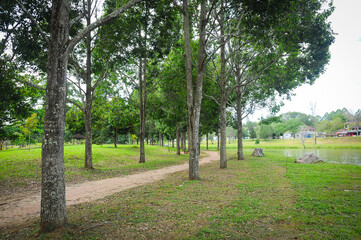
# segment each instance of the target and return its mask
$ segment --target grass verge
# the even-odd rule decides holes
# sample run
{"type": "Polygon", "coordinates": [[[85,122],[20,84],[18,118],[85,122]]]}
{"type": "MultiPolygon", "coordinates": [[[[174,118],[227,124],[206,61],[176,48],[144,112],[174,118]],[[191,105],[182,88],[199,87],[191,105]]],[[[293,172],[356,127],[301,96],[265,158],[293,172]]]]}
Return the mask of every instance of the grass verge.
{"type": "MultiPolygon", "coordinates": [[[[361,149],[361,137],[340,137],[338,138],[334,137],[332,138],[317,138],[317,144],[314,144],[314,138],[309,138],[305,139],[305,144],[306,148],[346,148],[361,149]]],[[[280,149],[295,148],[299,148],[304,149],[303,145],[297,137],[296,139],[292,138],[293,139],[268,139],[266,140],[260,139],[260,144],[255,144],[255,139],[247,139],[243,140],[243,144],[244,148],[263,148],[268,149],[266,148],[280,149]]],[[[227,141],[227,149],[237,149],[237,140],[227,141]]],[[[211,150],[217,150],[217,141],[209,141],[209,146],[207,147],[211,150]]],[[[202,141],[202,146],[201,144],[202,149],[206,149],[206,141],[202,141]]]]}
{"type": "MultiPolygon", "coordinates": [[[[146,146],[146,163],[139,164],[139,146],[135,146],[121,145],[115,148],[111,145],[93,145],[93,165],[96,170],[90,170],[84,169],[84,157],[85,145],[66,145],[64,149],[65,177],[67,183],[76,183],[88,180],[95,180],[130,174],[164,167],[184,163],[189,159],[187,155],[176,156],[174,152],[168,152],[168,149],[155,146],[146,146]]],[[[6,151],[0,151],[0,192],[10,193],[16,191],[20,191],[39,188],[41,181],[41,148],[29,150],[23,150],[13,149],[6,151]]]]}
{"type": "MultiPolygon", "coordinates": [[[[229,160],[227,169],[220,170],[217,163],[201,167],[201,181],[188,181],[186,172],[176,173],[164,180],[151,185],[131,189],[91,203],[82,204],[70,207],[68,214],[68,226],[53,233],[39,235],[39,222],[33,222],[0,231],[0,239],[30,239],[34,238],[43,239],[361,239],[361,233],[361,186],[361,166],[341,165],[324,163],[313,165],[294,164],[294,159],[287,158],[277,153],[271,153],[263,158],[256,158],[246,155],[246,161],[229,160]]],[[[236,158],[236,151],[229,151],[230,159],[236,158]]]]}

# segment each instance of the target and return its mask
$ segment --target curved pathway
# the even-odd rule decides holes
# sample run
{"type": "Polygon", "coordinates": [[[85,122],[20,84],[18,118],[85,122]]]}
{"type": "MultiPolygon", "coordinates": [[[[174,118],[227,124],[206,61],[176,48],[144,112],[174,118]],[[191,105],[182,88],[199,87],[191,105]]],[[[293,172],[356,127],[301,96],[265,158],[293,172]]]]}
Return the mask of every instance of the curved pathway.
{"type": "MultiPolygon", "coordinates": [[[[90,181],[78,184],[70,185],[66,187],[66,201],[68,206],[96,200],[131,188],[148,184],[165,178],[169,174],[189,169],[189,163],[171,166],[159,169],[136,174],[94,181],[90,181]]],[[[23,199],[7,203],[0,206],[0,227],[23,222],[31,218],[39,216],[40,210],[40,193],[32,195],[23,199]]],[[[205,151],[209,155],[200,159],[200,165],[219,160],[219,156],[218,152],[205,151]]]]}

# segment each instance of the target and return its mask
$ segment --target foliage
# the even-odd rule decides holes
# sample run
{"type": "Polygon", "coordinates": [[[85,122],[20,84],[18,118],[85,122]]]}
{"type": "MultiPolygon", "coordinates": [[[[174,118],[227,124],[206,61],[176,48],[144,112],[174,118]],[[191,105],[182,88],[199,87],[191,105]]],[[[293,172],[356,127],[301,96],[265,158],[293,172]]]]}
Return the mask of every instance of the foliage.
{"type": "Polygon", "coordinates": [[[105,99],[100,99],[95,102],[95,110],[93,116],[94,133],[94,137],[95,143],[99,144],[103,144],[109,142],[111,138],[113,138],[115,133],[120,134],[134,133],[137,122],[137,116],[138,114],[134,106],[128,103],[124,99],[117,97],[115,97],[109,101],[105,99]]]}
{"type": "Polygon", "coordinates": [[[329,134],[333,134],[336,130],[342,129],[344,127],[344,123],[342,118],[341,118],[336,115],[331,121],[329,120],[325,120],[321,121],[318,125],[318,129],[317,130],[321,132],[325,132],[329,134]]]}
{"type": "Polygon", "coordinates": [[[268,138],[272,138],[272,137],[274,133],[272,126],[268,125],[264,125],[262,123],[259,127],[259,138],[268,139],[268,138]]]}
{"type": "Polygon", "coordinates": [[[70,132],[73,135],[77,134],[81,134],[84,135],[85,131],[84,119],[84,115],[82,111],[75,106],[73,106],[67,111],[66,116],[66,127],[70,132]]]}
{"type": "Polygon", "coordinates": [[[17,76],[17,72],[18,70],[16,65],[12,63],[10,58],[5,54],[0,57],[0,74],[1,78],[0,85],[0,93],[1,91],[0,100],[0,129],[8,122],[12,122],[18,119],[22,119],[27,117],[31,109],[31,105],[28,101],[28,96],[24,93],[26,92],[24,87],[20,87],[14,80],[17,76]]]}

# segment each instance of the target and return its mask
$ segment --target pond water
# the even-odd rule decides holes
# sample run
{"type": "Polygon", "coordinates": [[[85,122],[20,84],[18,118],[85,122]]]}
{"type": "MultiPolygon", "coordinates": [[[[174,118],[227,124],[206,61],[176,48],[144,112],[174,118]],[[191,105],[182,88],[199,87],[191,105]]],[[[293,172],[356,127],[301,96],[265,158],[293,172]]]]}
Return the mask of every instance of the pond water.
{"type": "Polygon", "coordinates": [[[298,158],[302,156],[307,153],[314,153],[322,159],[323,161],[331,163],[346,164],[358,165],[361,166],[361,149],[284,149],[278,151],[283,151],[285,156],[290,157],[298,158]]]}

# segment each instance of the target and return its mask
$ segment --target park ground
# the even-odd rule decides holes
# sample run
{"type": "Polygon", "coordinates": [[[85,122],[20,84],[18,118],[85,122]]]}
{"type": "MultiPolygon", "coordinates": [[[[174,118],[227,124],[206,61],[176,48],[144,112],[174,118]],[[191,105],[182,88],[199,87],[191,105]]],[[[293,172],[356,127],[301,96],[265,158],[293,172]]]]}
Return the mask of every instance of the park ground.
{"type": "MultiPolygon", "coordinates": [[[[294,159],[284,157],[283,154],[272,151],[263,158],[257,158],[250,156],[253,147],[269,148],[302,147],[299,141],[274,140],[262,141],[257,145],[249,139],[245,144],[245,160],[241,161],[236,160],[236,150],[234,141],[229,145],[227,169],[219,169],[218,161],[200,168],[201,181],[189,181],[187,172],[183,171],[173,174],[161,181],[148,185],[127,190],[99,200],[68,207],[68,226],[50,234],[39,234],[39,219],[34,219],[20,225],[8,226],[0,230],[0,239],[182,239],[361,239],[361,166],[324,163],[312,165],[295,164],[294,159]]],[[[116,149],[109,145],[94,146],[94,161],[95,171],[84,170],[82,160],[84,144],[65,147],[66,183],[74,183],[130,174],[187,162],[188,155],[177,156],[166,148],[147,146],[146,151],[147,157],[146,164],[139,164],[137,159],[139,150],[136,146],[121,146],[116,149]]],[[[0,192],[8,192],[7,196],[21,196],[16,194],[38,191],[40,179],[40,148],[30,150],[11,150],[0,152],[0,192]]],[[[318,139],[317,147],[326,148],[361,148],[361,138],[346,138],[342,139],[318,139]]],[[[312,140],[305,143],[311,147],[312,140]]],[[[217,148],[214,142],[210,149],[217,148]]]]}

